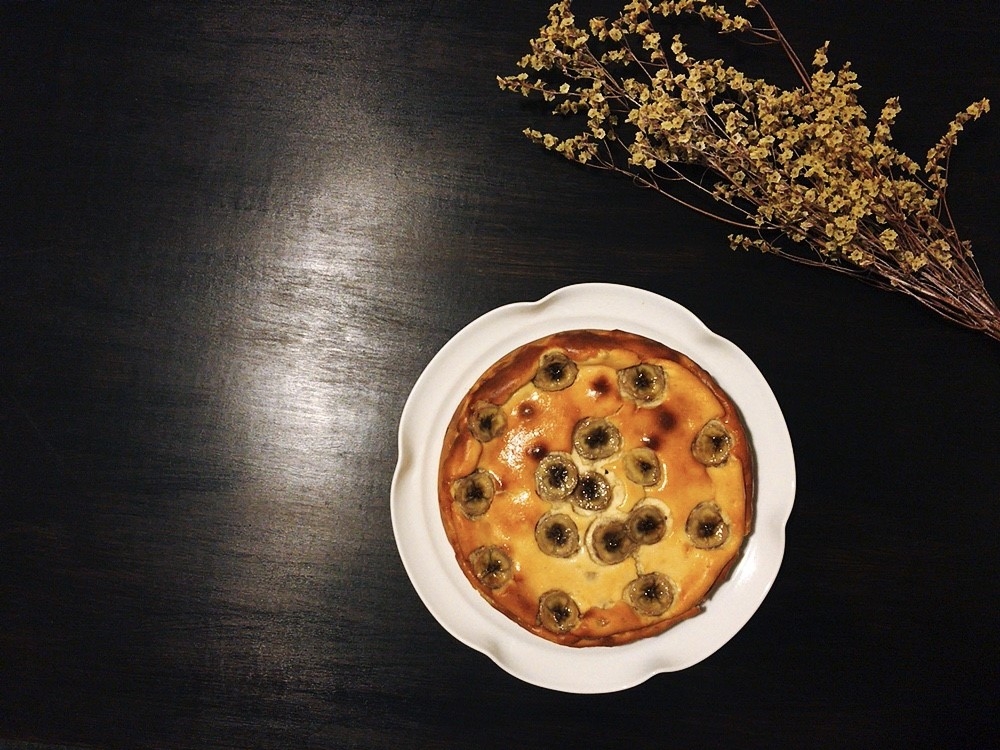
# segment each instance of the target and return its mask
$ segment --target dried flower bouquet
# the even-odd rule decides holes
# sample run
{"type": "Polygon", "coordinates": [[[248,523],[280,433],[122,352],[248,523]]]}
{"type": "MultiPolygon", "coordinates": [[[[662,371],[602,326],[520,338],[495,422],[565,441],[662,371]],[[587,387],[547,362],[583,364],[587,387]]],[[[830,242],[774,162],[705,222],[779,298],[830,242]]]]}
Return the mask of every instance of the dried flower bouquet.
{"type": "Polygon", "coordinates": [[[553,102],[555,114],[586,118],[586,130],[564,138],[529,127],[524,133],[535,142],[582,164],[629,175],[640,184],[735,227],[729,239],[733,248],[756,249],[803,263],[845,272],[882,288],[902,291],[954,322],[1000,340],[1000,310],[985,288],[968,243],[958,237],[945,198],[950,153],[963,126],[989,110],[988,99],[973,103],[949,124],[946,134],[930,149],[923,167],[892,146],[891,128],[901,108],[896,98],[888,99],[872,128],[858,99],[859,84],[849,64],[828,71],[827,44],[816,51],[810,68],[803,64],[759,0],[746,0],[746,5],[760,20],[757,25],[709,0],[631,1],[616,19],[592,18],[584,29],[577,25],[569,0],[551,6],[547,22],[517,65],[525,72],[497,79],[503,89],[553,102]],[[745,74],[719,59],[696,59],[678,33],[665,37],[665,27],[685,17],[699,17],[723,34],[741,34],[780,46],[801,84],[788,90],[745,74]]]}

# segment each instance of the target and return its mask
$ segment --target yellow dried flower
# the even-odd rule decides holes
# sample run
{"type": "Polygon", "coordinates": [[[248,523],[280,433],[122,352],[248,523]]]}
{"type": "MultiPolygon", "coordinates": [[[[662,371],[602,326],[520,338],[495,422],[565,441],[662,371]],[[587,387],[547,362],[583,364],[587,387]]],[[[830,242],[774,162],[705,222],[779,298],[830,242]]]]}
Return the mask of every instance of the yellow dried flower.
{"type": "Polygon", "coordinates": [[[814,67],[819,68],[824,68],[828,63],[828,58],[829,40],[815,52],[813,62],[814,67]]]}
{"type": "Polygon", "coordinates": [[[528,139],[573,161],[632,176],[637,182],[690,206],[674,189],[684,183],[716,202],[697,209],[743,229],[728,238],[732,248],[768,252],[808,264],[835,267],[881,287],[903,291],[942,315],[1000,340],[1000,311],[985,289],[966,242],[961,241],[944,207],[949,156],[965,126],[989,111],[988,99],[977,101],[958,114],[928,153],[923,167],[892,145],[892,127],[901,110],[898,99],[889,97],[872,127],[858,99],[860,85],[849,63],[829,70],[830,42],[826,42],[813,54],[812,69],[806,69],[759,0],[744,1],[764,19],[757,27],[712,0],[630,0],[615,19],[595,17],[579,28],[566,0],[551,5],[547,21],[518,64],[522,71],[534,70],[555,80],[530,80],[527,71],[497,79],[502,89],[554,102],[554,114],[587,116],[585,130],[565,139],[526,128],[528,139]],[[801,85],[786,90],[735,69],[714,58],[697,59],[670,21],[690,15],[712,24],[721,34],[742,33],[781,45],[801,85]]]}

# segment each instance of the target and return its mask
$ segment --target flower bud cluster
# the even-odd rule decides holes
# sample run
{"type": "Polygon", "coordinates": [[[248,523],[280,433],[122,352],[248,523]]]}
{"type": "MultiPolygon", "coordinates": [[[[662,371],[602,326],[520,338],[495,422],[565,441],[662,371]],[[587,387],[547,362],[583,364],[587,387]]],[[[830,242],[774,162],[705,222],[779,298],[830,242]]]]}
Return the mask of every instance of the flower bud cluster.
{"type": "Polygon", "coordinates": [[[561,136],[532,128],[524,130],[529,139],[573,161],[630,175],[639,183],[737,227],[729,239],[733,248],[756,249],[813,264],[834,266],[886,288],[901,289],[946,315],[958,316],[971,289],[979,300],[976,315],[997,315],[968,250],[950,223],[945,201],[948,158],[964,125],[989,111],[989,100],[978,101],[957,115],[922,166],[892,145],[892,126],[901,110],[897,98],[888,99],[873,125],[858,98],[860,86],[850,64],[829,68],[829,42],[816,49],[810,66],[803,65],[761,2],[748,0],[745,6],[765,19],[758,27],[712,0],[629,1],[616,18],[596,17],[578,25],[569,0],[551,5],[547,21],[519,63],[522,73],[497,79],[503,89],[552,101],[554,114],[586,122],[579,133],[561,136]],[[744,34],[781,46],[799,79],[799,86],[784,89],[738,70],[721,59],[696,55],[672,25],[682,17],[696,17],[723,34],[744,34]]]}

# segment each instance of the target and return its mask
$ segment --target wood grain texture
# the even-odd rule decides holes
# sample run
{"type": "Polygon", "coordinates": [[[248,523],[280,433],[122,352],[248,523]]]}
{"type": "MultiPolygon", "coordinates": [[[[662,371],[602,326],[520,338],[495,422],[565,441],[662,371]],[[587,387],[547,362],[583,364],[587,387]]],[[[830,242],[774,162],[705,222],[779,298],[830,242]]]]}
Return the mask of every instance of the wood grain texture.
{"type": "MultiPolygon", "coordinates": [[[[909,301],[830,274],[726,250],[724,230],[624,181],[580,169],[531,147],[519,131],[544,121],[538,109],[496,89],[543,20],[547,3],[474,3],[442,0],[183,4],[4,1],[0,11],[0,741],[95,747],[550,747],[555,736],[595,745],[659,746],[666,735],[692,745],[872,746],[889,737],[902,745],[995,732],[998,626],[989,579],[998,553],[1000,346],[940,321],[909,301]],[[450,637],[420,604],[394,549],[388,502],[400,410],[422,367],[455,332],[484,311],[582,281],[624,282],[674,298],[748,353],[773,385],[797,449],[798,490],[782,572],[759,612],[727,646],[703,664],[610,696],[569,696],[524,685],[450,637]]],[[[892,94],[902,98],[897,144],[919,160],[955,112],[981,96],[1000,97],[994,11],[989,3],[774,2],[770,8],[803,54],[830,38],[832,61],[853,60],[870,111],[892,94]]],[[[966,132],[952,162],[952,210],[995,295],[1000,293],[997,120],[993,114],[966,132]]]]}

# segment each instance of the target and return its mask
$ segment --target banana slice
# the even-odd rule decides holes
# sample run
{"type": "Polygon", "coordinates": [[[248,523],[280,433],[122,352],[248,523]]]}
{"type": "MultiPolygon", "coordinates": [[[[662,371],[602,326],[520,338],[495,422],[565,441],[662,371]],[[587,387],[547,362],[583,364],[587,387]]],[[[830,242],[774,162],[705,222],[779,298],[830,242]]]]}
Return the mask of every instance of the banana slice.
{"type": "Polygon", "coordinates": [[[574,505],[585,511],[600,511],[606,509],[611,503],[613,497],[611,485],[602,475],[596,472],[586,472],[580,476],[575,488],[569,498],[574,505]]]}
{"type": "Polygon", "coordinates": [[[468,424],[470,430],[474,437],[481,442],[488,442],[502,433],[506,426],[506,418],[501,408],[486,401],[475,404],[469,417],[468,424]]]}
{"type": "Polygon", "coordinates": [[[664,397],[666,390],[666,374],[661,366],[649,363],[640,363],[640,364],[617,371],[619,387],[622,394],[636,402],[640,406],[651,406],[660,401],[664,397]]]}
{"type": "Polygon", "coordinates": [[[646,499],[634,507],[628,516],[626,523],[628,533],[632,540],[641,545],[649,545],[657,543],[665,537],[669,528],[669,508],[660,502],[652,499],[646,499]]]}
{"type": "Polygon", "coordinates": [[[574,490],[577,486],[579,477],[578,470],[571,457],[568,453],[560,452],[552,452],[545,456],[540,462],[535,472],[535,479],[536,491],[541,498],[552,502],[566,499],[574,490]]]}
{"type": "Polygon", "coordinates": [[[484,546],[476,549],[469,555],[469,560],[476,578],[485,586],[490,589],[499,589],[512,578],[512,563],[510,557],[500,548],[496,546],[484,546]]]}
{"type": "Polygon", "coordinates": [[[718,420],[712,419],[703,426],[693,441],[691,449],[694,456],[698,461],[707,466],[717,466],[726,462],[733,447],[733,438],[724,425],[718,420]]]}
{"type": "Polygon", "coordinates": [[[492,476],[485,470],[478,469],[472,473],[453,482],[451,488],[452,497],[458,504],[460,512],[471,521],[483,516],[489,509],[494,495],[495,488],[492,476]]]}
{"type": "Polygon", "coordinates": [[[572,439],[574,448],[579,455],[587,459],[594,460],[610,457],[620,450],[622,442],[621,435],[617,427],[606,418],[596,417],[587,417],[582,419],[575,425],[572,439]]]}
{"type": "Polygon", "coordinates": [[[672,605],[675,595],[675,586],[671,580],[663,574],[655,572],[639,576],[627,586],[624,593],[624,598],[635,611],[643,615],[656,617],[664,614],[672,605]]]}
{"type": "Polygon", "coordinates": [[[550,514],[542,517],[536,525],[535,530],[535,539],[542,552],[555,557],[564,558],[573,556],[579,549],[580,544],[579,533],[573,520],[568,514],[550,514]]]}
{"type": "Polygon", "coordinates": [[[549,352],[542,356],[538,369],[532,381],[537,388],[546,391],[556,391],[565,389],[575,382],[578,372],[578,365],[561,352],[549,352]]]}
{"type": "Polygon", "coordinates": [[[540,596],[539,601],[538,621],[540,625],[550,632],[561,634],[571,631],[580,622],[580,614],[578,605],[566,592],[559,590],[550,590],[540,596]]]}
{"type": "Polygon", "coordinates": [[[637,447],[625,454],[623,463],[626,476],[633,482],[642,486],[652,486],[658,484],[661,478],[661,464],[656,452],[647,447],[637,447]]]}
{"type": "Polygon", "coordinates": [[[589,552],[596,561],[608,565],[613,565],[621,562],[628,558],[636,548],[636,544],[629,534],[628,526],[625,519],[615,517],[611,518],[603,517],[592,523],[587,532],[587,544],[589,552]]]}
{"type": "Polygon", "coordinates": [[[699,504],[692,510],[687,520],[685,529],[688,537],[694,546],[703,549],[712,549],[722,546],[729,537],[729,525],[724,518],[718,505],[713,502],[707,501],[699,504]]]}

